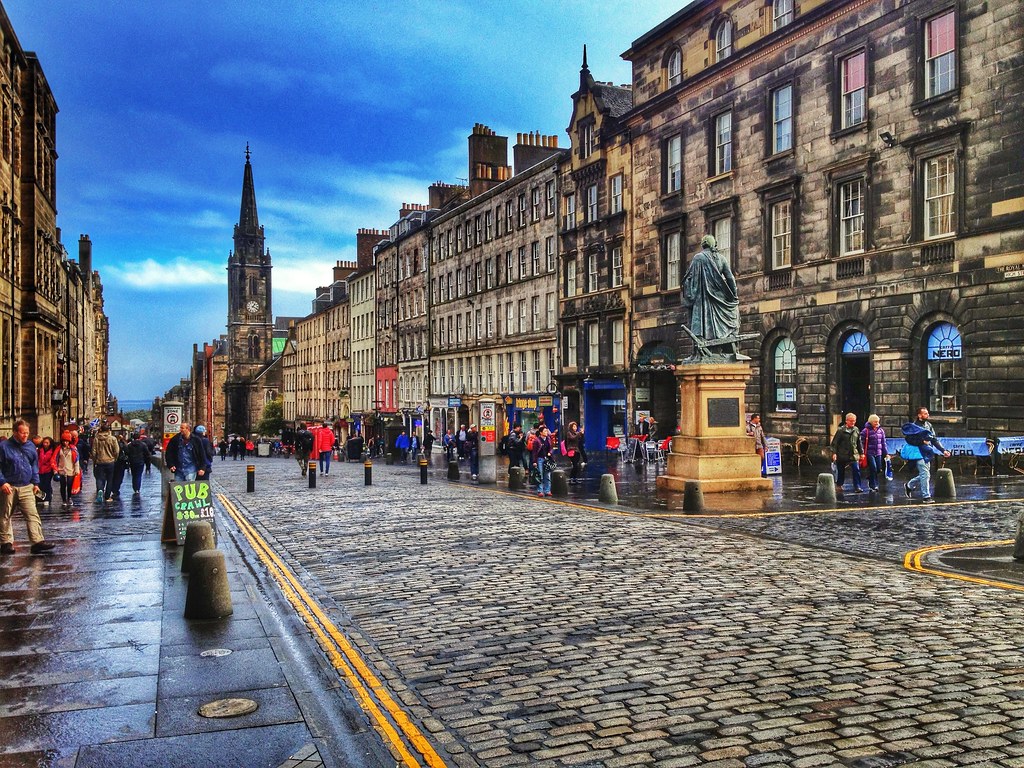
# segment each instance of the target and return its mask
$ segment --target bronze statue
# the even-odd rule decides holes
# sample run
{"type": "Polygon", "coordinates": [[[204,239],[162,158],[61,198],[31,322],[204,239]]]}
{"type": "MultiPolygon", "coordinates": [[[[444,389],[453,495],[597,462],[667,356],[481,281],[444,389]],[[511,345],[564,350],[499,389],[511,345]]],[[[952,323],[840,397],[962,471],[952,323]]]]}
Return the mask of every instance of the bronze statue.
{"type": "Polygon", "coordinates": [[[694,354],[690,359],[704,362],[718,360],[743,360],[750,359],[738,353],[738,342],[743,338],[754,338],[754,334],[739,334],[739,303],[736,282],[729,263],[716,248],[717,243],[713,236],[705,235],[701,241],[701,250],[692,257],[682,284],[682,304],[690,311],[690,323],[682,326],[694,342],[695,348],[694,354]]]}

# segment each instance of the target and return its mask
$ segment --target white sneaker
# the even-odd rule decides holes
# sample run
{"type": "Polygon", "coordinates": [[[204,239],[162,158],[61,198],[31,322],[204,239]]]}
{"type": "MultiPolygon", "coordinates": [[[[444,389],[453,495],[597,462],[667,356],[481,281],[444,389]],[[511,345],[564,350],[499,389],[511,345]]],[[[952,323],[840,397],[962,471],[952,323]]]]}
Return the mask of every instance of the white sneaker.
{"type": "Polygon", "coordinates": [[[472,480],[476,480],[478,479],[478,475],[474,474],[471,477],[472,480]]]}

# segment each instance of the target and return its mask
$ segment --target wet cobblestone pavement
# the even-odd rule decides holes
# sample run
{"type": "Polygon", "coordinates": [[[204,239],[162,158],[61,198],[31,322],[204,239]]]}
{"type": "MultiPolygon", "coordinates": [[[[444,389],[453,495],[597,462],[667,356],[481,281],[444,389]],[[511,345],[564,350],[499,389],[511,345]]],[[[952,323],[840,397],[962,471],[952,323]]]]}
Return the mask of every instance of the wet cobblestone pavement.
{"type": "Polygon", "coordinates": [[[962,484],[963,501],[929,506],[906,504],[901,491],[874,507],[846,500],[838,510],[819,510],[802,491],[817,473],[781,481],[788,488],[766,504],[740,499],[734,508],[689,517],[653,493],[653,472],[622,467],[621,500],[643,500],[635,510],[597,506],[591,497],[592,478],[573,492],[584,506],[441,480],[438,462],[424,488],[415,467],[374,465],[374,486],[364,487],[362,464],[338,464],[310,490],[293,461],[258,459],[256,493],[246,494],[243,462],[215,466],[217,483],[285,560],[406,708],[450,766],[855,766],[1024,766],[1024,594],[904,569],[904,554],[921,547],[1012,538],[1023,504],[1010,499],[1021,486],[1010,479],[962,484]]]}

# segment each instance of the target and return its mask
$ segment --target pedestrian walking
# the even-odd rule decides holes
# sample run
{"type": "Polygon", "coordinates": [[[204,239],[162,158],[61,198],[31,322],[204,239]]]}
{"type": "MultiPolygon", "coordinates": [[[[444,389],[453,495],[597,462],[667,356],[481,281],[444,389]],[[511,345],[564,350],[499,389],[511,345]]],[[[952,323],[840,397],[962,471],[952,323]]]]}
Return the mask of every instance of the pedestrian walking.
{"type": "Polygon", "coordinates": [[[471,477],[472,480],[477,480],[479,473],[479,433],[476,425],[472,424],[466,434],[465,447],[466,453],[469,460],[471,477]]]}
{"type": "Polygon", "coordinates": [[[860,451],[860,433],[856,426],[856,414],[848,413],[845,417],[844,425],[840,426],[834,435],[830,445],[832,453],[832,461],[836,467],[836,481],[837,489],[842,493],[845,480],[845,471],[848,466],[852,471],[853,493],[865,492],[861,485],[861,476],[859,463],[860,451]]]}
{"type": "Polygon", "coordinates": [[[140,495],[142,478],[146,464],[146,458],[149,454],[149,449],[145,439],[142,435],[137,435],[127,446],[128,465],[131,474],[133,494],[135,496],[140,495]]]}
{"type": "Polygon", "coordinates": [[[907,497],[912,499],[914,491],[917,491],[922,503],[933,503],[930,486],[931,464],[932,458],[937,455],[947,457],[951,454],[939,441],[929,420],[930,413],[926,407],[919,407],[915,421],[904,425],[902,431],[907,444],[901,451],[901,456],[908,464],[913,475],[904,486],[907,497]]]}
{"type": "Polygon", "coordinates": [[[455,438],[451,429],[447,429],[442,438],[442,446],[445,451],[448,462],[452,461],[455,457],[456,448],[455,443],[455,438]]]}
{"type": "Polygon", "coordinates": [[[68,431],[61,433],[61,441],[54,454],[53,464],[58,481],[63,506],[67,508],[72,506],[71,500],[75,477],[81,472],[78,450],[72,444],[72,434],[68,431]]]}
{"type": "Polygon", "coordinates": [[[467,432],[466,425],[462,424],[456,436],[456,449],[458,458],[460,461],[465,459],[466,455],[465,450],[465,444],[467,432]]]}
{"type": "Polygon", "coordinates": [[[861,445],[867,461],[866,467],[868,471],[868,483],[870,490],[875,491],[879,490],[879,477],[884,474],[885,460],[888,455],[885,430],[880,427],[880,417],[876,414],[871,414],[861,432],[861,445]]]}
{"type": "Polygon", "coordinates": [[[325,475],[329,473],[331,459],[335,443],[335,435],[328,421],[324,421],[321,428],[317,431],[316,438],[316,447],[319,463],[319,468],[321,475],[325,475]]]}
{"type": "Polygon", "coordinates": [[[532,464],[536,466],[539,479],[537,496],[551,496],[551,474],[552,468],[550,431],[541,424],[532,442],[531,453],[532,464]]]}
{"type": "Polygon", "coordinates": [[[129,467],[129,462],[127,452],[127,441],[123,434],[117,437],[118,447],[118,455],[115,461],[112,476],[111,483],[107,493],[108,499],[120,497],[120,488],[123,482],[124,477],[129,467]]]}
{"type": "Polygon", "coordinates": [[[39,465],[39,485],[43,495],[39,502],[49,505],[53,499],[52,480],[54,473],[53,461],[56,453],[56,448],[51,437],[47,436],[42,438],[37,450],[39,465]]]}
{"type": "Polygon", "coordinates": [[[569,459],[571,466],[569,481],[571,483],[577,483],[581,481],[580,472],[582,460],[580,450],[580,446],[583,440],[583,430],[579,428],[577,422],[571,421],[566,429],[565,437],[563,443],[563,454],[569,459]]]}
{"type": "Polygon", "coordinates": [[[530,457],[526,447],[526,437],[523,432],[521,424],[517,423],[507,437],[507,451],[509,459],[509,467],[522,466],[525,471],[529,473],[530,465],[530,457]]]}
{"type": "Polygon", "coordinates": [[[429,463],[431,456],[432,449],[434,441],[434,436],[428,426],[425,430],[423,441],[423,452],[429,463]]]}
{"type": "Polygon", "coordinates": [[[168,469],[178,481],[189,482],[205,478],[210,472],[210,459],[202,440],[199,436],[193,433],[189,424],[183,422],[180,426],[180,431],[167,443],[166,462],[168,469]]]}
{"type": "Polygon", "coordinates": [[[13,512],[16,506],[25,519],[31,545],[30,550],[32,554],[42,554],[55,548],[53,543],[45,541],[38,509],[36,505],[36,495],[39,490],[39,470],[37,449],[29,439],[30,431],[25,419],[18,419],[14,424],[14,431],[10,439],[0,441],[0,519],[0,554],[7,555],[15,553],[12,519],[13,512]]]}
{"type": "Polygon", "coordinates": [[[762,477],[767,477],[767,470],[765,462],[765,458],[767,451],[767,445],[766,438],[759,413],[754,413],[750,418],[748,429],[748,434],[754,438],[755,450],[760,459],[761,465],[761,473],[762,477]]]}
{"type": "Polygon", "coordinates": [[[71,443],[78,451],[81,470],[83,473],[88,470],[88,465],[92,451],[92,443],[91,438],[87,435],[79,435],[76,429],[71,431],[72,436],[71,443]]]}
{"type": "Polygon", "coordinates": [[[218,450],[220,457],[221,461],[225,461],[226,459],[229,447],[229,444],[226,438],[222,437],[218,444],[218,450]]]}
{"type": "Polygon", "coordinates": [[[408,450],[410,445],[409,438],[403,429],[397,437],[395,443],[395,448],[398,453],[400,460],[405,463],[407,459],[408,450]]]}
{"type": "Polygon", "coordinates": [[[307,473],[307,467],[311,453],[314,449],[315,438],[313,434],[307,427],[306,422],[300,422],[299,427],[295,439],[295,457],[299,464],[301,470],[301,474],[304,478],[307,473]]]}
{"type": "Polygon", "coordinates": [[[93,470],[97,493],[96,498],[97,503],[111,498],[112,486],[115,464],[120,452],[120,446],[107,424],[101,424],[92,442],[92,454],[94,466],[93,470]]]}

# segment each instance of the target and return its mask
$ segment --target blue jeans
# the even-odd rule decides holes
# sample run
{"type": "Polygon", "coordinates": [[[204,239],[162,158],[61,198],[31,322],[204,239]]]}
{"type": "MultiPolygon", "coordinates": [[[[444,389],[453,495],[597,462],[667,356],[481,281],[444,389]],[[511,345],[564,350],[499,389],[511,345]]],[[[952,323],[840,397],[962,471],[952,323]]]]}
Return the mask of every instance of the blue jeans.
{"type": "Polygon", "coordinates": [[[858,491],[861,487],[861,476],[859,463],[855,458],[848,461],[836,461],[837,472],[838,476],[836,481],[839,488],[843,488],[845,480],[845,470],[847,466],[851,467],[853,486],[853,490],[858,491]]]}
{"type": "Polygon", "coordinates": [[[101,498],[105,492],[111,491],[112,480],[114,468],[114,462],[107,463],[94,463],[94,475],[96,483],[97,496],[101,498]]]}
{"type": "Polygon", "coordinates": [[[195,468],[187,471],[180,467],[178,467],[175,472],[175,479],[181,482],[192,482],[196,480],[198,470],[195,468]]]}
{"type": "Polygon", "coordinates": [[[132,487],[134,492],[140,492],[142,479],[145,468],[144,462],[139,464],[134,464],[130,465],[130,468],[132,480],[132,487]]]}
{"type": "Polygon", "coordinates": [[[877,489],[879,485],[879,476],[884,473],[885,465],[885,457],[881,455],[868,455],[868,480],[869,486],[873,489],[877,489]]]}
{"type": "Polygon", "coordinates": [[[537,460],[538,470],[541,480],[538,490],[539,493],[549,494],[551,491],[551,478],[552,462],[550,458],[544,458],[542,457],[537,460]]]}
{"type": "Polygon", "coordinates": [[[321,474],[327,474],[330,466],[332,451],[328,450],[319,452],[319,465],[321,474]]]}
{"type": "Polygon", "coordinates": [[[914,460],[917,475],[906,484],[912,491],[917,490],[922,499],[930,498],[930,460],[920,459],[914,460]]]}
{"type": "Polygon", "coordinates": [[[469,452],[470,469],[471,475],[479,475],[479,452],[474,450],[469,452]]]}

